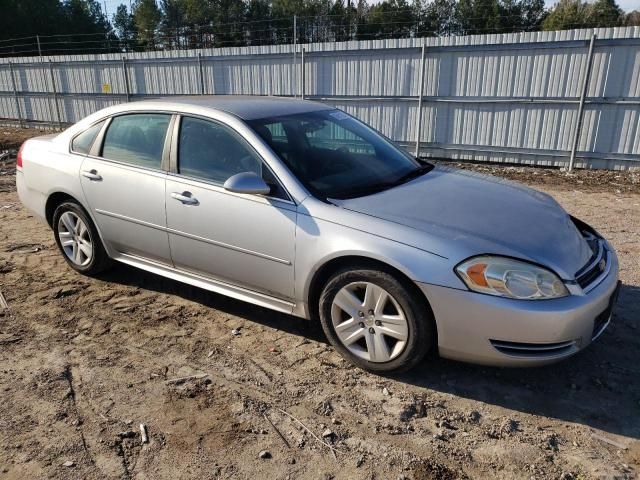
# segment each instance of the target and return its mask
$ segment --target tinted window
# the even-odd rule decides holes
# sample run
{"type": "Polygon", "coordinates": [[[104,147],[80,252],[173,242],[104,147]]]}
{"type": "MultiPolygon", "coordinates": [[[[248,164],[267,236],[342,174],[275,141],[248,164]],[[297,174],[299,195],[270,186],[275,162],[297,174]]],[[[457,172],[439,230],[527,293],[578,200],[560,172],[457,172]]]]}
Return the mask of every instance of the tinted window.
{"type": "Polygon", "coordinates": [[[368,195],[397,185],[427,171],[422,169],[419,163],[365,124],[338,110],[324,110],[313,112],[252,120],[248,122],[309,190],[322,197],[345,198],[368,195]]]}
{"type": "Polygon", "coordinates": [[[178,166],[180,174],[222,183],[235,174],[243,172],[253,172],[261,176],[261,160],[239,135],[222,125],[209,121],[184,116],[181,123],[179,142],[179,153],[178,166]]]}
{"type": "Polygon", "coordinates": [[[325,148],[339,150],[343,152],[356,153],[371,155],[375,155],[375,149],[372,143],[344,127],[337,122],[321,122],[317,125],[313,125],[303,132],[310,146],[318,148],[325,148]]]}
{"type": "Polygon", "coordinates": [[[78,135],[72,140],[71,151],[82,154],[88,154],[95,139],[104,124],[104,121],[90,127],[86,130],[78,135]]]}
{"type": "Polygon", "coordinates": [[[106,133],[101,155],[105,158],[143,167],[159,169],[161,165],[165,137],[171,115],[161,114],[132,114],[114,117],[111,122],[106,133]]]}

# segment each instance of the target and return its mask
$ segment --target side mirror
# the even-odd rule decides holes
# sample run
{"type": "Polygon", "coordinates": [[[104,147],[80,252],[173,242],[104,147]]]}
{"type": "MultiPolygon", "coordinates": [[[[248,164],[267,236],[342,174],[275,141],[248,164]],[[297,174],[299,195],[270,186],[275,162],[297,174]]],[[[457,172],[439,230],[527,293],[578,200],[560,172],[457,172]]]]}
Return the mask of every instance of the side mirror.
{"type": "Polygon", "coordinates": [[[252,172],[243,172],[235,175],[226,180],[223,186],[225,190],[236,193],[260,195],[266,195],[270,193],[271,189],[262,178],[252,172]]]}

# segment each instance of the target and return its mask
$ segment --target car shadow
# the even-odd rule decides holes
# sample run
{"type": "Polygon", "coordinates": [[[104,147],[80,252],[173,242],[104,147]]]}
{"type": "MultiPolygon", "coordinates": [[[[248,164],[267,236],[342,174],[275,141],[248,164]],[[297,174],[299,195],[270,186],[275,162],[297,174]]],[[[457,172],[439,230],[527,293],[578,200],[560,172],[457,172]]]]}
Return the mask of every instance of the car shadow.
{"type": "MultiPolygon", "coordinates": [[[[584,425],[614,434],[640,439],[640,382],[640,288],[623,284],[611,324],[599,339],[583,351],[568,359],[550,366],[523,369],[485,367],[447,360],[433,355],[409,372],[392,377],[396,380],[423,389],[425,394],[432,390],[521,412],[584,425]]],[[[276,312],[127,266],[120,264],[100,277],[104,280],[177,296],[232,315],[301,337],[324,343],[328,343],[319,325],[293,316],[276,312]]]]}
{"type": "Polygon", "coordinates": [[[496,368],[473,365],[436,358],[396,378],[408,384],[499,406],[521,412],[585,425],[618,435],[640,439],[640,352],[640,288],[623,284],[611,324],[598,340],[582,351],[570,358],[552,365],[533,368],[496,368]]]}
{"type": "Polygon", "coordinates": [[[320,326],[301,318],[279,312],[238,300],[148,272],[120,263],[116,263],[113,268],[99,275],[100,280],[176,296],[228,314],[291,334],[319,342],[328,343],[320,326]]]}

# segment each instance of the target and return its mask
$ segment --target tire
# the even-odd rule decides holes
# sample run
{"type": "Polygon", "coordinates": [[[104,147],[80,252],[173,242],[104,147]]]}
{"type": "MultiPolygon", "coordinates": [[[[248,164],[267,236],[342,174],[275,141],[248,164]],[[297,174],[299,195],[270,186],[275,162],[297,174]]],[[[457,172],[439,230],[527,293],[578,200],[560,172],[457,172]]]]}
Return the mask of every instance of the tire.
{"type": "Polygon", "coordinates": [[[85,275],[92,276],[104,271],[112,266],[112,261],[107,254],[95,226],[86,212],[77,202],[69,200],[59,205],[54,212],[52,226],[56,243],[65,260],[74,270],[85,275]],[[89,251],[87,245],[91,245],[91,255],[89,251]]]}
{"type": "Polygon", "coordinates": [[[399,373],[410,369],[419,363],[430,350],[435,341],[434,319],[430,309],[411,287],[390,272],[367,268],[343,269],[330,277],[321,294],[319,304],[319,316],[325,335],[338,352],[362,369],[375,373],[399,373]]]}

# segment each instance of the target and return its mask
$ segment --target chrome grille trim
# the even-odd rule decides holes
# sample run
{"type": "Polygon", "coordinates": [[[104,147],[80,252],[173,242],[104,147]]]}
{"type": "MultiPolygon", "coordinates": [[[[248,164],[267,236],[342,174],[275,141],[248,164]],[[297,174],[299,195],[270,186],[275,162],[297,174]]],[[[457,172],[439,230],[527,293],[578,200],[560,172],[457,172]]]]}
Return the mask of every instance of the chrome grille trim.
{"type": "Polygon", "coordinates": [[[611,256],[605,244],[604,240],[595,236],[589,232],[582,232],[585,239],[589,244],[594,252],[588,263],[575,273],[576,282],[582,289],[584,293],[587,293],[597,286],[609,273],[611,265],[611,256]],[[604,259],[605,265],[603,270],[600,269],[600,262],[604,259]]]}
{"type": "Polygon", "coordinates": [[[600,239],[598,239],[591,234],[587,232],[582,232],[585,239],[593,251],[593,244],[596,243],[596,249],[593,253],[592,257],[589,259],[588,263],[584,265],[581,269],[576,272],[575,277],[578,278],[582,276],[595,267],[602,257],[605,251],[603,243],[600,239]]]}

